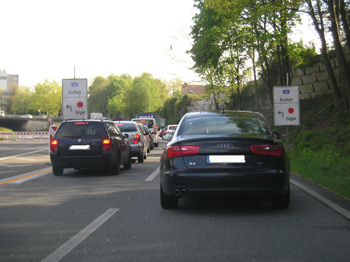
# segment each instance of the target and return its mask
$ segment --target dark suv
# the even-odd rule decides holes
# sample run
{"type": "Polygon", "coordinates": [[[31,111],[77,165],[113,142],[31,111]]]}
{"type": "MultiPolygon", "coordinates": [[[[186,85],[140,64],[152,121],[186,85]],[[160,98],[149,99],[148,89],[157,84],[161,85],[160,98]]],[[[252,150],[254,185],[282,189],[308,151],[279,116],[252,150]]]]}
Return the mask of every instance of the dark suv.
{"type": "Polygon", "coordinates": [[[120,165],[124,165],[124,169],[130,169],[132,164],[131,159],[131,149],[129,143],[123,139],[128,137],[128,135],[124,136],[117,126],[112,121],[100,120],[69,120],[61,123],[54,135],[53,139],[50,143],[50,156],[54,175],[62,175],[64,168],[106,168],[113,174],[117,175],[120,171],[120,165]]]}

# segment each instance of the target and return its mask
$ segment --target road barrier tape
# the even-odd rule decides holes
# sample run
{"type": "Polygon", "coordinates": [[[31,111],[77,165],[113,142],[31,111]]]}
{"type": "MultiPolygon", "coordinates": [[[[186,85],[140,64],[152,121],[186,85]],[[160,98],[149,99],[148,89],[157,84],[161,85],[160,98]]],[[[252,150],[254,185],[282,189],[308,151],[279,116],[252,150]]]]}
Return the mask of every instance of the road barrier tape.
{"type": "Polygon", "coordinates": [[[0,139],[5,140],[24,140],[47,139],[48,141],[49,137],[49,132],[47,131],[36,131],[32,132],[0,132],[0,139]]]}

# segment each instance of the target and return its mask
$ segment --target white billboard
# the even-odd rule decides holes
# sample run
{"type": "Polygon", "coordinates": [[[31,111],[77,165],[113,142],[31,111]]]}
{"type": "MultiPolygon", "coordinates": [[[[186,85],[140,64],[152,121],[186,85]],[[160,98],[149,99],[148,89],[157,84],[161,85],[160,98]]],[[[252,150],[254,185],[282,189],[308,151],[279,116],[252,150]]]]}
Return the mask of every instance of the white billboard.
{"type": "Polygon", "coordinates": [[[300,126],[300,114],[299,91],[299,86],[275,86],[274,89],[274,122],[275,126],[300,126]]]}
{"type": "Polygon", "coordinates": [[[62,111],[63,119],[88,119],[87,87],[87,79],[63,79],[62,82],[62,111]]]}

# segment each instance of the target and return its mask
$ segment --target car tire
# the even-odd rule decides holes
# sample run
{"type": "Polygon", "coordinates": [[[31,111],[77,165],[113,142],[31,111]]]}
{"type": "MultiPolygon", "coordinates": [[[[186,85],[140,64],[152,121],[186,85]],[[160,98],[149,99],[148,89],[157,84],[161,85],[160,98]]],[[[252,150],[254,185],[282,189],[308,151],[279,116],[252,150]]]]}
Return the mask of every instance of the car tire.
{"type": "Polygon", "coordinates": [[[154,143],[154,146],[157,147],[158,147],[158,143],[154,143]]]}
{"type": "Polygon", "coordinates": [[[116,162],[114,166],[111,170],[111,174],[114,175],[119,175],[120,171],[120,155],[118,155],[116,159],[116,162]]]}
{"type": "Polygon", "coordinates": [[[147,149],[144,155],[144,159],[147,159],[148,156],[147,151],[147,149]]]}
{"type": "Polygon", "coordinates": [[[147,148],[147,153],[150,153],[150,147],[147,148]]]}
{"type": "Polygon", "coordinates": [[[125,165],[124,163],[124,169],[131,169],[132,163],[132,161],[131,154],[128,159],[128,161],[125,165]]]}
{"type": "Polygon", "coordinates": [[[144,156],[142,152],[138,157],[138,163],[143,163],[144,161],[144,156]]]}
{"type": "Polygon", "coordinates": [[[53,174],[56,176],[62,176],[63,174],[64,168],[56,166],[57,165],[53,165],[52,168],[53,174]]]}
{"type": "Polygon", "coordinates": [[[287,209],[289,207],[290,199],[290,188],[288,188],[287,192],[285,194],[281,195],[273,195],[271,198],[272,207],[274,208],[281,209],[287,209]]]}
{"type": "Polygon", "coordinates": [[[154,148],[154,144],[152,143],[150,147],[151,150],[155,149],[154,148]]]}
{"type": "Polygon", "coordinates": [[[174,196],[167,196],[163,191],[161,187],[160,190],[160,199],[161,205],[163,209],[174,209],[178,208],[178,198],[174,196]]]}

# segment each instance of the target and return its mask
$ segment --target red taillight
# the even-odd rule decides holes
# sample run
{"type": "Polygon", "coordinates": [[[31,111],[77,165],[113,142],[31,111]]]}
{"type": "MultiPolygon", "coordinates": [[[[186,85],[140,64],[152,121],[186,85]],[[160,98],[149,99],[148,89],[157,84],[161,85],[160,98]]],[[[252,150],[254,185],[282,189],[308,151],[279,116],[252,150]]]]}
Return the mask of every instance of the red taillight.
{"type": "Polygon", "coordinates": [[[250,147],[253,153],[256,154],[260,154],[274,156],[282,157],[284,154],[283,149],[281,145],[254,145],[250,147]]]}
{"type": "Polygon", "coordinates": [[[200,147],[198,146],[169,146],[167,149],[167,158],[172,158],[184,156],[194,155],[198,154],[200,147]]]}
{"type": "Polygon", "coordinates": [[[50,150],[53,152],[57,152],[58,145],[58,141],[56,140],[52,140],[50,144],[50,150]]]}
{"type": "Polygon", "coordinates": [[[112,143],[110,139],[104,139],[102,143],[103,145],[103,149],[104,151],[108,151],[112,150],[112,143]]]}
{"type": "Polygon", "coordinates": [[[155,125],[153,126],[154,130],[154,134],[157,134],[157,126],[155,125]]]}
{"type": "Polygon", "coordinates": [[[140,137],[140,135],[139,134],[135,134],[133,142],[133,144],[135,144],[139,143],[140,137]]]}

